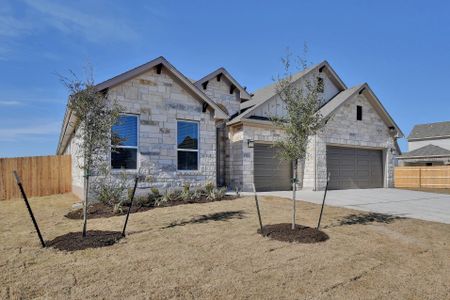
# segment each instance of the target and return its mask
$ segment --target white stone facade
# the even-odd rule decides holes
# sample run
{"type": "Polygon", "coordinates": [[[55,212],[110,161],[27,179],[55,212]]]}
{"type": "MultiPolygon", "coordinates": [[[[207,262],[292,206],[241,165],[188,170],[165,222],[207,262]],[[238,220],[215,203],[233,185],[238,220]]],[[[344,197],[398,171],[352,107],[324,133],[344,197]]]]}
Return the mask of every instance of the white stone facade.
{"type": "Polygon", "coordinates": [[[202,104],[189,93],[168,71],[163,68],[161,74],[157,74],[155,68],[131,80],[110,89],[107,96],[112,100],[116,100],[120,105],[125,107],[124,113],[139,115],[138,169],[152,178],[152,186],[163,188],[181,186],[186,183],[197,186],[216,181],[216,132],[215,121],[210,111],[202,112],[202,104]],[[177,120],[197,121],[199,125],[199,166],[198,171],[177,171],[177,120]]]}
{"type": "MultiPolygon", "coordinates": [[[[196,83],[194,88],[171,70],[165,67],[154,67],[144,72],[107,88],[108,98],[124,107],[123,113],[138,116],[138,149],[136,170],[126,170],[131,174],[139,172],[146,174],[151,180],[142,186],[164,189],[182,186],[187,183],[194,187],[211,182],[220,186],[224,185],[231,189],[252,191],[254,180],[254,148],[249,148],[248,141],[273,144],[277,140],[283,137],[283,132],[275,128],[272,122],[261,120],[261,117],[282,116],[285,112],[282,101],[275,96],[259,104],[238,122],[228,124],[223,114],[216,118],[210,106],[215,106],[216,112],[222,110],[230,117],[240,113],[242,89],[238,89],[226,76],[211,76],[205,84],[196,83]],[[199,156],[198,171],[177,171],[177,120],[197,121],[199,125],[199,156]]],[[[310,140],[305,161],[300,163],[298,172],[303,188],[320,190],[325,187],[327,174],[326,157],[327,145],[376,149],[382,150],[384,166],[384,187],[392,187],[394,159],[392,151],[396,144],[395,138],[391,134],[389,128],[363,93],[357,93],[332,112],[324,129],[310,140]],[[356,121],[356,105],[363,106],[363,120],[356,121]]],[[[322,78],[324,83],[323,101],[327,102],[346,88],[332,72],[322,72],[318,69],[308,75],[307,80],[316,80],[318,76],[322,78]]],[[[74,192],[81,196],[83,188],[83,173],[76,161],[76,140],[73,135],[63,153],[72,154],[73,165],[72,172],[74,192]]]]}
{"type": "Polygon", "coordinates": [[[394,156],[391,151],[394,147],[395,140],[390,134],[387,126],[369,102],[364,95],[355,95],[336,110],[327,123],[322,132],[311,138],[308,148],[308,153],[305,164],[303,188],[308,189],[322,190],[325,188],[327,175],[326,158],[326,145],[366,148],[383,150],[384,172],[384,187],[393,187],[393,178],[394,156]],[[356,121],[356,105],[362,106],[363,113],[363,117],[361,121],[356,121]]]}

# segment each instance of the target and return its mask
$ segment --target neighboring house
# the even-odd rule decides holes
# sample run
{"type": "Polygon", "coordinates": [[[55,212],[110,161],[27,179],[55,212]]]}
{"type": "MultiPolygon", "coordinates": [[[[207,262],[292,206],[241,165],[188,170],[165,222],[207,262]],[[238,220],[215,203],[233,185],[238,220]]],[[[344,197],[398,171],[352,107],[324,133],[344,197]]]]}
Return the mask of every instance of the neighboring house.
{"type": "MultiPolygon", "coordinates": [[[[125,107],[119,126],[114,126],[113,131],[126,139],[126,143],[120,147],[109,157],[113,171],[124,169],[131,173],[140,170],[152,176],[154,181],[152,185],[161,188],[180,186],[186,183],[196,186],[211,182],[234,189],[251,191],[253,182],[258,190],[290,190],[291,164],[278,158],[277,149],[271,145],[284,134],[269,121],[271,116],[282,116],[286,108],[275,92],[275,83],[249,94],[224,68],[220,68],[197,81],[191,81],[176,69],[163,56],[154,60],[97,85],[97,91],[106,93],[111,100],[115,100],[125,107]]],[[[350,88],[345,85],[328,63],[325,61],[293,76],[293,84],[302,84],[306,80],[321,80],[323,84],[323,105],[319,112],[328,120],[322,132],[311,138],[307,158],[299,168],[304,177],[303,188],[318,190],[324,189],[328,171],[331,175],[330,188],[336,189],[382,187],[392,187],[394,159],[398,147],[396,139],[404,135],[366,83],[350,88]]],[[[57,152],[59,154],[73,154],[76,149],[74,118],[70,111],[66,111],[57,152]]],[[[73,157],[73,191],[80,195],[83,188],[82,173],[73,157]]]]}
{"type": "Polygon", "coordinates": [[[442,122],[416,125],[408,137],[408,152],[398,156],[399,164],[403,166],[423,166],[446,165],[450,165],[450,121],[442,122]]]}

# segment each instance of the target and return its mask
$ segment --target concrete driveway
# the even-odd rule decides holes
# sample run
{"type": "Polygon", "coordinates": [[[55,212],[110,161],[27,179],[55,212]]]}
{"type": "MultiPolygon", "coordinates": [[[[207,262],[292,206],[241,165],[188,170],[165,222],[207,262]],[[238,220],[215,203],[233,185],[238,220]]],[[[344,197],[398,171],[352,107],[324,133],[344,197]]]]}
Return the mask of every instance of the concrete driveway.
{"type": "MultiPolygon", "coordinates": [[[[326,205],[344,207],[358,210],[382,213],[444,223],[450,224],[450,195],[405,190],[384,188],[378,189],[368,189],[336,190],[328,191],[326,201],[326,205]]],[[[321,204],[324,192],[322,191],[317,192],[311,191],[299,191],[297,195],[297,199],[319,204],[321,204]]],[[[292,191],[280,191],[278,192],[261,192],[257,195],[267,195],[290,198],[292,197],[292,191]]]]}

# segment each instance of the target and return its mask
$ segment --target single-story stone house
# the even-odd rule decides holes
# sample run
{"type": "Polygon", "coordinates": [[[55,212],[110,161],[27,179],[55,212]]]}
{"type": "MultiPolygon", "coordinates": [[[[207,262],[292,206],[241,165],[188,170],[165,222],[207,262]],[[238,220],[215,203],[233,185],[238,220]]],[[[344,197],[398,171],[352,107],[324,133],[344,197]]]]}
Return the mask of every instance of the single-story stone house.
{"type": "Polygon", "coordinates": [[[399,165],[404,166],[429,166],[450,165],[450,121],[440,122],[415,125],[408,138],[408,152],[404,153],[398,157],[399,165]]]}
{"type": "MultiPolygon", "coordinates": [[[[120,124],[111,130],[126,137],[127,142],[108,157],[112,170],[124,169],[131,173],[143,170],[154,178],[152,185],[161,188],[177,187],[187,183],[196,186],[209,182],[232,189],[251,191],[253,182],[258,190],[290,190],[291,164],[280,159],[277,154],[278,149],[271,145],[284,134],[272,124],[269,117],[284,115],[284,107],[275,90],[275,83],[249,93],[225,68],[220,68],[196,81],[186,77],[162,56],[99,84],[96,89],[125,107],[120,124]]],[[[304,189],[323,190],[326,184],[327,173],[331,174],[329,187],[333,189],[388,187],[393,185],[394,158],[398,147],[396,140],[404,135],[371,89],[367,83],[348,88],[328,63],[324,61],[292,76],[294,84],[301,84],[306,80],[322,80],[324,104],[319,111],[327,120],[324,130],[311,138],[306,159],[299,167],[303,178],[302,183],[304,189]]],[[[76,149],[74,118],[70,111],[66,111],[56,154],[73,154],[76,149]]],[[[80,195],[83,188],[82,173],[73,161],[73,191],[80,195]]]]}

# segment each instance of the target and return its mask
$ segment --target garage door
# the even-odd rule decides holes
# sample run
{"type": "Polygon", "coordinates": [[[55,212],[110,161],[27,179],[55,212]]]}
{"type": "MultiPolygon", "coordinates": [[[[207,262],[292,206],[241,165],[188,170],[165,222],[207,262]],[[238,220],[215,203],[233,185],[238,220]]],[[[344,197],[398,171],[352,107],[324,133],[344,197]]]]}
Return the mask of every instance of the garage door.
{"type": "Polygon", "coordinates": [[[277,155],[279,149],[268,144],[260,144],[256,143],[254,147],[254,176],[255,186],[257,191],[267,191],[286,190],[290,190],[291,188],[292,167],[290,162],[280,159],[277,155]]]}
{"type": "Polygon", "coordinates": [[[327,168],[330,175],[329,189],[346,189],[369,188],[376,188],[383,187],[383,175],[382,150],[375,150],[327,146],[327,168]]]}

